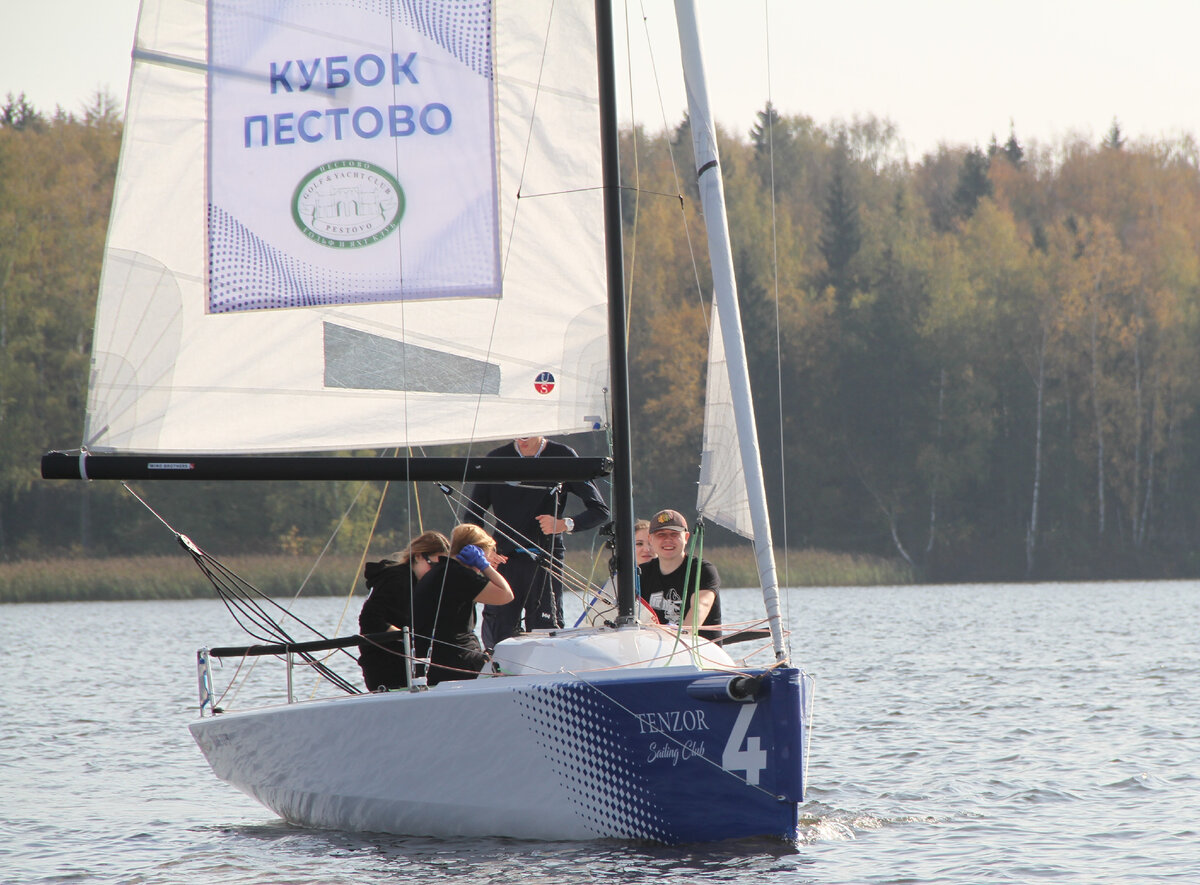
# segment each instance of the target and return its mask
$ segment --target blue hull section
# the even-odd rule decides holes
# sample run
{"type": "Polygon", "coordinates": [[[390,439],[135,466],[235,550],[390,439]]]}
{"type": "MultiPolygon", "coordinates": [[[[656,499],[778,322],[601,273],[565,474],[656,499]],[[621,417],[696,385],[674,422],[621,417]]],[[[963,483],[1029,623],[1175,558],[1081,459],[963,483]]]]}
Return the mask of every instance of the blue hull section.
{"type": "Polygon", "coordinates": [[[599,834],[672,843],[708,841],[766,835],[789,839],[796,836],[799,803],[803,801],[803,746],[807,677],[792,668],[765,673],[754,697],[741,701],[713,692],[688,692],[695,684],[723,678],[694,673],[666,676],[660,671],[652,678],[558,683],[521,690],[519,703],[574,805],[599,834]]]}

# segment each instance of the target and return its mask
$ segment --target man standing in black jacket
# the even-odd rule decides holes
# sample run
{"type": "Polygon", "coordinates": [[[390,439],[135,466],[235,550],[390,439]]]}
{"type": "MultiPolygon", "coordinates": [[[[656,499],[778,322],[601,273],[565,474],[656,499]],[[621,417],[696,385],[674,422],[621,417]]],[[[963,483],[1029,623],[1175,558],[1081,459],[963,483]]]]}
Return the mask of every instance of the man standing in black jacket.
{"type": "MultiPolygon", "coordinates": [[[[484,525],[484,515],[490,507],[496,524],[493,535],[497,540],[497,552],[508,558],[498,569],[513,590],[514,600],[506,605],[485,605],[481,632],[484,646],[490,651],[498,642],[520,631],[523,615],[525,630],[563,627],[561,568],[565,551],[564,535],[600,526],[609,519],[610,510],[591,481],[572,481],[548,487],[520,484],[475,484],[464,521],[484,525]],[[567,493],[575,495],[586,508],[572,517],[565,516],[567,493]]],[[[538,436],[521,437],[488,453],[488,457],[579,457],[571,447],[538,436]]]]}

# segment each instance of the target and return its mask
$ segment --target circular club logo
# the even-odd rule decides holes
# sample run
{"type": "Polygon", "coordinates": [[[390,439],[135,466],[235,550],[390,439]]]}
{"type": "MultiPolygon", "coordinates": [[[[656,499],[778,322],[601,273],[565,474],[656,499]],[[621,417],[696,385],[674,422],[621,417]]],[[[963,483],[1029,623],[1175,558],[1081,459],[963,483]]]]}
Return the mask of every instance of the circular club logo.
{"type": "Polygon", "coordinates": [[[543,371],[535,378],[534,385],[537,392],[543,395],[548,394],[555,388],[555,380],[553,374],[547,371],[543,371]]]}
{"type": "Polygon", "coordinates": [[[295,190],[292,201],[292,215],[297,226],[304,235],[315,242],[333,248],[358,248],[380,241],[397,228],[405,208],[404,193],[396,179],[384,169],[364,161],[342,160],[323,164],[304,177],[295,190]]]}

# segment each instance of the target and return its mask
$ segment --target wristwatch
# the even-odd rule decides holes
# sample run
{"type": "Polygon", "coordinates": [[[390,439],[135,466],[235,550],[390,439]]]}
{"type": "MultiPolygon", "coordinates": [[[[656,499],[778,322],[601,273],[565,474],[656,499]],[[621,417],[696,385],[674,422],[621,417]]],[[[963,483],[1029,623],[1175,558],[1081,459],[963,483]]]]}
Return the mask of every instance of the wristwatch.
{"type": "Polygon", "coordinates": [[[563,522],[565,526],[565,533],[573,533],[575,525],[575,523],[573,519],[569,517],[564,517],[563,522]]]}

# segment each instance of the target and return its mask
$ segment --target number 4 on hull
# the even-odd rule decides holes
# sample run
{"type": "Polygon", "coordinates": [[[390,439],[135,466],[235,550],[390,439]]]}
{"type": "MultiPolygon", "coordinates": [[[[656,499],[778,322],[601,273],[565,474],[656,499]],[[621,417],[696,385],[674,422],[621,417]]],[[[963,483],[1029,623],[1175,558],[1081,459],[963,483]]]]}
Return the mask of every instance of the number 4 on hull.
{"type": "Polygon", "coordinates": [[[747,736],[752,718],[758,707],[758,703],[751,703],[742,707],[735,722],[723,752],[722,767],[730,772],[745,771],[747,784],[759,785],[761,771],[768,766],[767,752],[761,748],[759,736],[747,736]]]}

